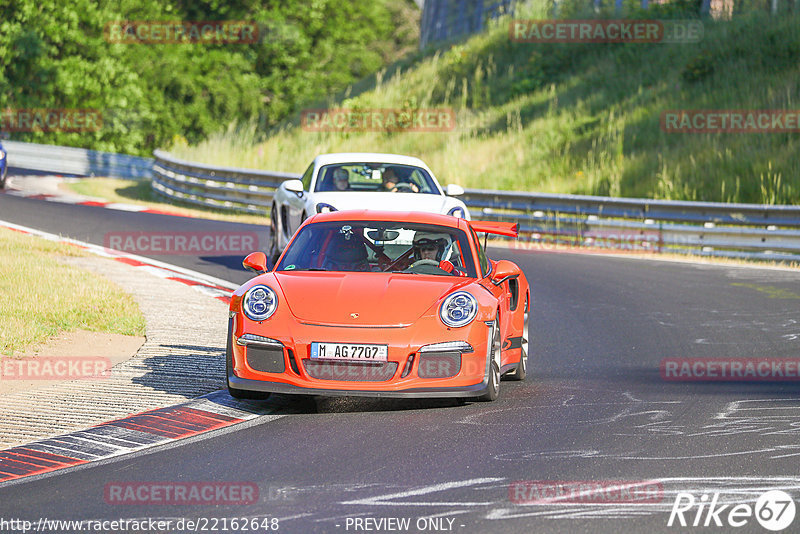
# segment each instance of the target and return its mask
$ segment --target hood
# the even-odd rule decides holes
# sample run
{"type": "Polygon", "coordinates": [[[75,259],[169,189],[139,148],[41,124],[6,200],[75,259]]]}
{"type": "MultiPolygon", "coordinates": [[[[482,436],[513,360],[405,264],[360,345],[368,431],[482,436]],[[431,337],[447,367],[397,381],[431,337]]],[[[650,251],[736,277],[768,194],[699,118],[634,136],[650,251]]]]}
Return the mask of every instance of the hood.
{"type": "Polygon", "coordinates": [[[452,205],[452,199],[444,195],[415,193],[383,192],[333,192],[313,193],[313,203],[324,202],[330,204],[340,211],[369,209],[393,211],[420,211],[445,214],[452,205]]]}
{"type": "Polygon", "coordinates": [[[409,326],[423,315],[445,295],[458,286],[470,283],[471,279],[453,277],[382,273],[312,272],[277,272],[275,276],[292,313],[298,320],[319,324],[350,326],[409,326]],[[351,317],[353,313],[358,314],[357,318],[351,317]]]}

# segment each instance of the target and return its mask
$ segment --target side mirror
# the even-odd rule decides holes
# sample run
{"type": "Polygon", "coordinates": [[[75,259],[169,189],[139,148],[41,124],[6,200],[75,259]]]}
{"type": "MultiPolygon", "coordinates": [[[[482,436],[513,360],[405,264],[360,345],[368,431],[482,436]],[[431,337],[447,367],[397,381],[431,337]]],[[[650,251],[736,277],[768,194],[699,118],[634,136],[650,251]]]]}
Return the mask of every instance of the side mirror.
{"type": "Polygon", "coordinates": [[[520,273],[519,269],[516,264],[507,260],[500,260],[496,262],[495,267],[491,275],[492,284],[499,285],[508,279],[518,277],[520,273]]]}
{"type": "Polygon", "coordinates": [[[462,186],[455,184],[448,184],[445,191],[448,196],[459,196],[464,194],[465,192],[462,186]]]}
{"type": "Polygon", "coordinates": [[[266,255],[262,252],[252,252],[244,259],[242,264],[244,268],[258,274],[264,273],[268,271],[270,266],[266,255]]]}
{"type": "Polygon", "coordinates": [[[303,185],[302,181],[298,179],[291,179],[284,182],[283,184],[286,190],[296,193],[298,196],[302,196],[303,192],[304,192],[303,185]]]}

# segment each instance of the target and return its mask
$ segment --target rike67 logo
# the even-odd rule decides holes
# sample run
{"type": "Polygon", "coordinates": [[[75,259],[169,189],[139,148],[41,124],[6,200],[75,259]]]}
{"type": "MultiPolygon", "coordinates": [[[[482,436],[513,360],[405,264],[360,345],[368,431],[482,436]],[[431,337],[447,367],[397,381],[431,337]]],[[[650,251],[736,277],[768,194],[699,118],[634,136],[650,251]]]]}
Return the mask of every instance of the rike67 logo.
{"type": "Polygon", "coordinates": [[[667,526],[717,527],[738,528],[751,523],[754,518],[760,526],[771,531],[781,531],[791,525],[795,517],[796,507],[794,500],[788,493],[780,490],[770,490],[759,496],[754,505],[750,503],[734,503],[719,504],[720,495],[717,491],[711,496],[704,494],[697,498],[692,493],[684,492],[677,493],[668,521],[667,526]]]}

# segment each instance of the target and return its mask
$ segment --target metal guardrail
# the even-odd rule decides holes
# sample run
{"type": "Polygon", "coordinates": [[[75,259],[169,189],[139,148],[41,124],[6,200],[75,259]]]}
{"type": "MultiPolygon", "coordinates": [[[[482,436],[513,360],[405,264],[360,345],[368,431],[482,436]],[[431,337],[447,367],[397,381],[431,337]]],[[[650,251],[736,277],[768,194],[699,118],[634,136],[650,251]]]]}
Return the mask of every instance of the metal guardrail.
{"type": "Polygon", "coordinates": [[[251,169],[219,167],[189,162],[175,158],[163,151],[154,151],[155,162],[153,166],[153,188],[155,192],[165,197],[203,206],[255,214],[268,214],[274,190],[282,181],[294,178],[301,178],[299,174],[262,171],[251,169]]]}
{"type": "Polygon", "coordinates": [[[152,159],[113,153],[77,148],[4,140],[3,145],[8,154],[8,163],[9,167],[52,173],[81,176],[104,176],[128,179],[147,179],[151,177],[152,159]]]}
{"type": "MultiPolygon", "coordinates": [[[[800,261],[800,206],[782,206],[657,200],[467,189],[463,198],[475,218],[515,222],[520,225],[520,238],[513,243],[516,248],[544,249],[560,247],[601,248],[747,258],[800,261]]],[[[201,205],[249,213],[268,214],[274,189],[285,179],[300,178],[299,174],[211,166],[179,160],[162,151],[155,151],[153,187],[158,193],[170,198],[201,205]]]]}
{"type": "MultiPolygon", "coordinates": [[[[511,244],[516,248],[543,249],[571,247],[661,252],[747,258],[800,261],[800,205],[782,206],[656,200],[467,189],[462,198],[473,213],[473,218],[517,222],[520,227],[520,238],[511,244]]],[[[108,176],[132,179],[152,178],[153,190],[167,198],[209,207],[258,214],[268,214],[274,190],[283,180],[301,177],[297,174],[213,166],[180,160],[162,151],[154,151],[155,160],[145,158],[74,148],[4,140],[10,167],[52,173],[85,176],[108,176]]]]}

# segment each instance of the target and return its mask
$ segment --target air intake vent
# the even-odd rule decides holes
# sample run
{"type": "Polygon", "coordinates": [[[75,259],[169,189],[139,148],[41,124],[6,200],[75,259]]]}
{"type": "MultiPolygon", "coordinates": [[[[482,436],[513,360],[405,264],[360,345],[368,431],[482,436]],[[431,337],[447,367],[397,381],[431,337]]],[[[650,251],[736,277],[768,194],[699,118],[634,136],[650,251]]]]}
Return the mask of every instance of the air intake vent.
{"type": "Polygon", "coordinates": [[[248,365],[253,369],[260,372],[281,373],[285,372],[285,362],[283,348],[272,348],[262,347],[254,345],[246,346],[246,356],[248,365]]]}
{"type": "Polygon", "coordinates": [[[305,371],[314,379],[359,382],[381,382],[390,380],[394,375],[398,366],[397,362],[388,362],[377,364],[321,361],[309,359],[302,360],[305,371]]]}
{"type": "Polygon", "coordinates": [[[420,378],[449,378],[457,375],[461,367],[461,352],[424,352],[419,354],[420,358],[417,373],[420,378]]]}

